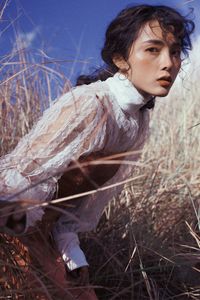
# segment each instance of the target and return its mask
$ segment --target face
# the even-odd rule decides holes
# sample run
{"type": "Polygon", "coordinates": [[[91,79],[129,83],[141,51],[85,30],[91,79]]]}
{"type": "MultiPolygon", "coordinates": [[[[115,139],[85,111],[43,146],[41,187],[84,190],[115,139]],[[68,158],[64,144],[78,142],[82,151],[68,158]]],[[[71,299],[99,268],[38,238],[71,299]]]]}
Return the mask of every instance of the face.
{"type": "Polygon", "coordinates": [[[163,97],[167,95],[180,69],[181,63],[181,47],[171,32],[164,35],[162,29],[157,21],[153,21],[146,24],[140,32],[138,37],[131,48],[128,60],[126,62],[121,60],[121,63],[125,63],[128,70],[128,78],[145,98],[152,96],[158,96],[163,97]]]}

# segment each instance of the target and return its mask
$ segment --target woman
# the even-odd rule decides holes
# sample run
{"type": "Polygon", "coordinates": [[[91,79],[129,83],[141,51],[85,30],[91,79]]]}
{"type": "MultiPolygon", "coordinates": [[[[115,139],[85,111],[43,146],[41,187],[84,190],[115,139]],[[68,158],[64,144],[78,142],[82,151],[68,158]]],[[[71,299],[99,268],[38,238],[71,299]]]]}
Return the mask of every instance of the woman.
{"type": "MultiPolygon", "coordinates": [[[[68,279],[76,278],[80,285],[88,284],[88,264],[79,244],[77,233],[92,230],[96,226],[105,206],[113,196],[120,192],[124,180],[130,178],[136,161],[148,135],[149,119],[149,108],[153,107],[156,96],[163,97],[167,95],[176,78],[181,66],[182,55],[186,55],[191,48],[190,34],[194,31],[194,23],[173,9],[165,6],[138,5],[125,9],[112,21],[107,30],[105,43],[102,52],[102,57],[106,64],[104,69],[90,76],[81,76],[77,82],[77,86],[59,99],[52,107],[48,109],[30,133],[21,140],[16,148],[9,154],[1,159],[0,188],[2,206],[6,208],[12,215],[3,217],[1,222],[4,229],[21,232],[30,228],[43,218],[43,225],[49,217],[51,224],[56,220],[52,230],[53,237],[62,259],[59,273],[52,275],[58,282],[64,281],[64,265],[66,266],[68,279]],[[80,195],[73,200],[64,202],[57,207],[57,214],[52,214],[49,209],[45,211],[41,204],[54,198],[59,198],[91,191],[88,195],[80,195]],[[20,207],[27,206],[26,213],[19,214],[15,213],[16,205],[10,205],[19,201],[20,207]],[[36,201],[38,205],[30,208],[36,201]],[[109,186],[118,183],[114,188],[109,186]]],[[[86,291],[87,295],[83,293],[78,299],[96,299],[95,293],[86,291]]],[[[45,269],[52,269],[53,263],[45,269]]]]}

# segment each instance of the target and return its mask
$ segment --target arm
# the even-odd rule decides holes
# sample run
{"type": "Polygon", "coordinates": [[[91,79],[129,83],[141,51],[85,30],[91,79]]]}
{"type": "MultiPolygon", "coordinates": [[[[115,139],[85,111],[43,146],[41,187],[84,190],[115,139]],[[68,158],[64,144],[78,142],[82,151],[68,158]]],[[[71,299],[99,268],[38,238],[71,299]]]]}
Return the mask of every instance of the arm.
{"type": "Polygon", "coordinates": [[[105,140],[106,121],[107,117],[103,109],[102,103],[97,98],[82,87],[75,89],[63,96],[47,110],[33,129],[23,138],[12,152],[1,159],[0,166],[0,194],[1,198],[7,198],[11,195],[13,200],[17,201],[22,200],[29,200],[36,203],[51,199],[56,189],[57,180],[66,169],[71,161],[75,161],[82,155],[89,153],[94,150],[97,151],[103,147],[105,140]],[[15,196],[16,194],[24,189],[27,190],[15,196]]]}
{"type": "MultiPolygon", "coordinates": [[[[53,231],[54,237],[58,248],[63,258],[67,265],[69,270],[73,270],[87,264],[87,262],[83,253],[79,246],[79,242],[77,233],[91,230],[95,228],[102,213],[105,207],[111,199],[119,193],[123,187],[123,185],[119,185],[121,186],[110,188],[107,190],[97,192],[97,193],[79,200],[74,200],[75,208],[68,209],[60,218],[56,224],[53,231]]],[[[133,162],[139,158],[138,152],[143,147],[148,131],[148,115],[143,115],[141,119],[142,126],[141,124],[137,141],[133,144],[133,153],[126,158],[127,164],[122,162],[119,169],[119,165],[100,165],[95,171],[95,177],[90,171],[88,176],[100,186],[108,186],[117,183],[126,179],[131,179],[134,167],[133,162]],[[130,165],[127,163],[130,162],[130,165]]]]}

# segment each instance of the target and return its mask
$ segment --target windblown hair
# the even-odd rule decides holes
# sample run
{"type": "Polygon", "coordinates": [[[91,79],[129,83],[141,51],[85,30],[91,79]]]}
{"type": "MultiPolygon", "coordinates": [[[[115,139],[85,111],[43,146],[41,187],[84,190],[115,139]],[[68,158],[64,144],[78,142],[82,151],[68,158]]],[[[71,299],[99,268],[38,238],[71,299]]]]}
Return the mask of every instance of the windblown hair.
{"type": "Polygon", "coordinates": [[[84,75],[79,76],[77,80],[77,85],[87,84],[99,80],[105,80],[110,77],[118,71],[118,67],[114,64],[113,59],[115,56],[119,56],[123,58],[127,61],[133,43],[137,38],[141,30],[147,22],[154,21],[158,21],[160,26],[163,30],[163,34],[171,32],[174,35],[181,46],[182,53],[187,57],[188,55],[188,51],[192,49],[192,45],[190,36],[194,30],[195,26],[194,22],[181,14],[174,9],[167,6],[138,5],[129,7],[121,11],[108,27],[106,33],[104,46],[101,52],[102,59],[103,59],[106,65],[102,68],[97,70],[88,76],[84,75]]]}

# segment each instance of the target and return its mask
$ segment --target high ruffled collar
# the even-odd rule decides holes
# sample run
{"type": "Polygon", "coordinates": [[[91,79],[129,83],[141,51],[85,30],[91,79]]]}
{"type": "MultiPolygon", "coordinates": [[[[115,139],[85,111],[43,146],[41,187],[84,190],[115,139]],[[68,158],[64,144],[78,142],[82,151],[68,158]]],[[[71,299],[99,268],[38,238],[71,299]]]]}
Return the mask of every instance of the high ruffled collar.
{"type": "Polygon", "coordinates": [[[124,75],[118,72],[113,77],[109,77],[106,81],[111,91],[115,96],[122,110],[131,114],[136,111],[145,106],[148,101],[142,96],[134,86],[131,81],[127,79],[124,75]]]}

